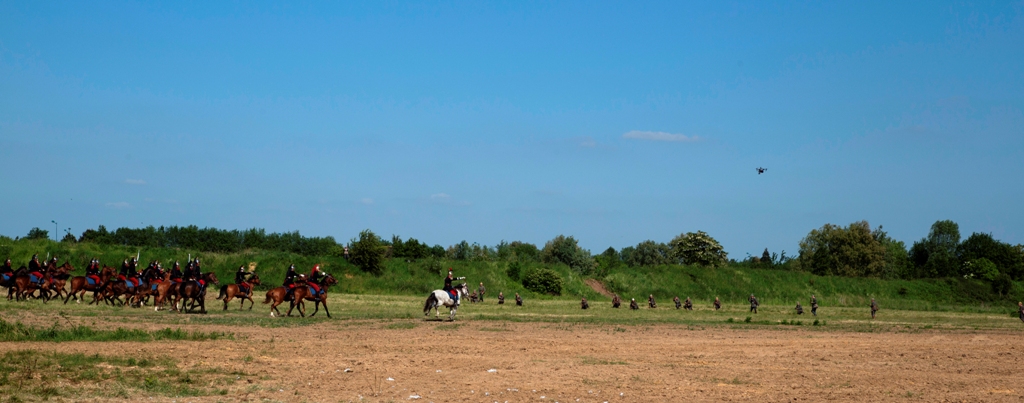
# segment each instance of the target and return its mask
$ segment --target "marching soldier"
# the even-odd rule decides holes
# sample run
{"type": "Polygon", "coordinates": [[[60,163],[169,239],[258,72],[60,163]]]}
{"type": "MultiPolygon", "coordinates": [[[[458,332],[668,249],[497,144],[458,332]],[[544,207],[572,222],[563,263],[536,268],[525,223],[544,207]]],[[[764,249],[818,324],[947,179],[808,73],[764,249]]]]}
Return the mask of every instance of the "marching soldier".
{"type": "Polygon", "coordinates": [[[871,316],[873,320],[876,316],[876,312],[879,310],[879,306],[875,299],[873,298],[872,297],[870,306],[871,310],[871,316]]]}
{"type": "Polygon", "coordinates": [[[619,308],[621,304],[621,300],[619,296],[617,294],[613,294],[613,297],[612,302],[613,308],[619,308]]]}
{"type": "Polygon", "coordinates": [[[797,314],[800,315],[801,315],[804,313],[804,309],[803,308],[799,302],[797,302],[795,309],[797,314]]]}
{"type": "Polygon", "coordinates": [[[505,296],[504,298],[503,292],[499,292],[498,299],[498,303],[499,305],[504,304],[505,296]]]}
{"type": "Polygon", "coordinates": [[[650,293],[648,302],[649,304],[649,308],[656,308],[656,303],[652,293],[651,295],[650,293]]]}
{"type": "Polygon", "coordinates": [[[589,304],[584,296],[583,298],[582,296],[581,305],[581,309],[585,310],[588,309],[589,309],[589,304]]]}
{"type": "Polygon", "coordinates": [[[681,308],[682,304],[678,296],[673,297],[673,301],[677,310],[681,308]]]}
{"type": "Polygon", "coordinates": [[[716,297],[714,303],[714,308],[716,311],[720,309],[721,308],[721,304],[719,299],[720,298],[716,297]]]}
{"type": "Polygon", "coordinates": [[[523,301],[519,294],[517,292],[515,295],[516,306],[523,306],[523,301]]]}
{"type": "Polygon", "coordinates": [[[638,304],[636,303],[635,298],[631,298],[630,309],[633,310],[638,310],[639,308],[638,304]]]}
{"type": "Polygon", "coordinates": [[[477,295],[478,293],[478,299],[480,303],[484,302],[484,295],[486,291],[486,288],[485,288],[483,283],[481,281],[479,284],[477,295]]]}
{"type": "Polygon", "coordinates": [[[687,297],[687,298],[684,303],[684,309],[692,311],[693,309],[693,305],[690,297],[687,297]]]}
{"type": "Polygon", "coordinates": [[[758,309],[759,303],[754,294],[751,294],[749,298],[748,299],[750,303],[750,312],[752,312],[756,314],[758,309]]]}
{"type": "Polygon", "coordinates": [[[818,304],[815,296],[813,294],[811,297],[811,311],[813,316],[816,316],[816,311],[818,307],[818,304]]]}

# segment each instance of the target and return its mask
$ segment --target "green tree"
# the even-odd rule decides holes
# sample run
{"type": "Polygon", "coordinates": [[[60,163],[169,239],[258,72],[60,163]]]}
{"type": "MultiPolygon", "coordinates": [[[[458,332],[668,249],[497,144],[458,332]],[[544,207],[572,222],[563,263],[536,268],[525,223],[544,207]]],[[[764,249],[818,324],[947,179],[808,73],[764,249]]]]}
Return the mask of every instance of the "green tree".
{"type": "Polygon", "coordinates": [[[865,221],[852,223],[845,228],[828,223],[819,229],[813,230],[800,242],[799,262],[802,267],[818,275],[837,275],[851,277],[879,277],[885,265],[886,250],[882,245],[872,234],[869,224],[865,221]]]}
{"type": "Polygon", "coordinates": [[[541,252],[541,260],[546,263],[561,263],[565,264],[578,273],[585,275],[591,274],[596,266],[596,264],[590,252],[580,247],[575,239],[569,236],[560,235],[547,242],[541,252]]]}
{"type": "Polygon", "coordinates": [[[958,225],[954,222],[949,220],[940,220],[933,224],[927,237],[915,243],[911,250],[910,257],[920,277],[948,277],[957,276],[960,271],[960,261],[957,256],[957,251],[960,241],[960,234],[958,225]]]}
{"type": "Polygon", "coordinates": [[[885,251],[885,264],[882,270],[881,277],[885,279],[906,279],[912,277],[911,272],[912,267],[909,255],[904,242],[890,238],[880,225],[872,234],[875,239],[881,244],[885,251]]]}
{"type": "MultiPolygon", "coordinates": [[[[626,262],[630,267],[647,266],[654,266],[667,264],[671,264],[671,250],[666,244],[657,242],[650,240],[639,243],[635,248],[629,251],[629,255],[626,262]]],[[[624,253],[629,248],[624,248],[624,253]]]]}
{"type": "Polygon", "coordinates": [[[562,288],[562,280],[560,276],[552,270],[544,268],[530,268],[523,273],[522,282],[524,288],[537,293],[555,295],[560,295],[562,288]]]}
{"type": "Polygon", "coordinates": [[[979,233],[974,233],[958,245],[956,255],[961,262],[970,262],[975,260],[984,258],[992,262],[996,267],[999,272],[1006,273],[1012,277],[1016,278],[1020,278],[1021,272],[1024,271],[1024,262],[1021,255],[1014,246],[994,239],[991,234],[979,233]]]}
{"type": "Polygon", "coordinates": [[[352,239],[350,249],[350,261],[364,271],[375,275],[379,275],[383,272],[385,247],[382,243],[379,237],[370,230],[367,229],[360,232],[358,239],[352,239]]]}
{"type": "MultiPolygon", "coordinates": [[[[702,231],[697,231],[696,233],[690,232],[675,237],[669,244],[670,249],[669,258],[673,261],[688,265],[695,265],[707,267],[715,267],[724,265],[728,261],[727,254],[717,240],[702,231]]],[[[771,261],[770,256],[768,261],[771,261]]],[[[767,248],[765,252],[767,255],[767,248]]]]}
{"type": "Polygon", "coordinates": [[[33,227],[28,233],[26,237],[28,239],[34,240],[43,239],[48,239],[48,231],[41,229],[37,227],[33,227]]]}

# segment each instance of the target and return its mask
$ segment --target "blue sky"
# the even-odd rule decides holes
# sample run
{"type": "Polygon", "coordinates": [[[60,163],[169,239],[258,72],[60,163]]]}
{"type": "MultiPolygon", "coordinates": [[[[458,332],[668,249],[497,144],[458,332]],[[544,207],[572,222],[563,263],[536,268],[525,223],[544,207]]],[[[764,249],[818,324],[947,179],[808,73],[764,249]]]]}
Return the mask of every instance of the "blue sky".
{"type": "Polygon", "coordinates": [[[60,2],[0,2],[0,234],[22,236],[35,226],[53,231],[52,219],[77,234],[95,226],[188,225],[293,231],[348,240],[365,228],[446,246],[464,240],[492,245],[504,239],[543,243],[559,234],[573,235],[594,252],[651,239],[666,242],[679,233],[701,230],[715,236],[736,259],[767,249],[795,254],[801,237],[824,224],[866,220],[908,243],[923,237],[934,220],[954,219],[965,235],[984,231],[1008,242],[1024,244],[1024,3],[870,2],[491,2],[398,3],[60,2]]]}

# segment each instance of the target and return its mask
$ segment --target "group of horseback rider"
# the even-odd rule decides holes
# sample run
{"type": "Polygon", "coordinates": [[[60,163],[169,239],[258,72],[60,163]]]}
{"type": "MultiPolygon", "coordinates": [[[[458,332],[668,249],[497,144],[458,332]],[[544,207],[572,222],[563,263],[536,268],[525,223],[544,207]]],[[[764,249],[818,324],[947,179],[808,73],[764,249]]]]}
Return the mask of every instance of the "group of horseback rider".
{"type": "Polygon", "coordinates": [[[20,275],[24,275],[28,276],[30,282],[40,287],[46,284],[52,285],[54,273],[51,269],[57,267],[58,256],[54,256],[45,263],[40,262],[37,254],[33,255],[27,266],[23,266],[17,270],[14,269],[10,258],[8,257],[0,267],[0,285],[7,287],[12,287],[15,279],[20,275]]]}
{"type": "MultiPolygon", "coordinates": [[[[286,300],[293,299],[294,290],[299,286],[303,284],[307,285],[314,296],[324,293],[323,284],[324,280],[328,277],[327,273],[321,269],[320,264],[314,265],[308,277],[295,271],[295,265],[291,264],[286,273],[283,286],[287,288],[287,293],[286,300]]],[[[240,268],[236,276],[236,284],[238,284],[240,279],[243,279],[243,268],[240,268]]]]}

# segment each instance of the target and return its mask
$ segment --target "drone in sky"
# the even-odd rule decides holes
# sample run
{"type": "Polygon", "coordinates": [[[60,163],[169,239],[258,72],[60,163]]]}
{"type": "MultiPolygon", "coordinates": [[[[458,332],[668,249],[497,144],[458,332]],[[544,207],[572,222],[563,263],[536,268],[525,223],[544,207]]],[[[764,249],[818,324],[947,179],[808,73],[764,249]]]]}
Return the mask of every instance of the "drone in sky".
{"type": "Polygon", "coordinates": [[[765,173],[767,170],[767,168],[760,167],[756,168],[756,169],[759,175],[765,173]]]}

